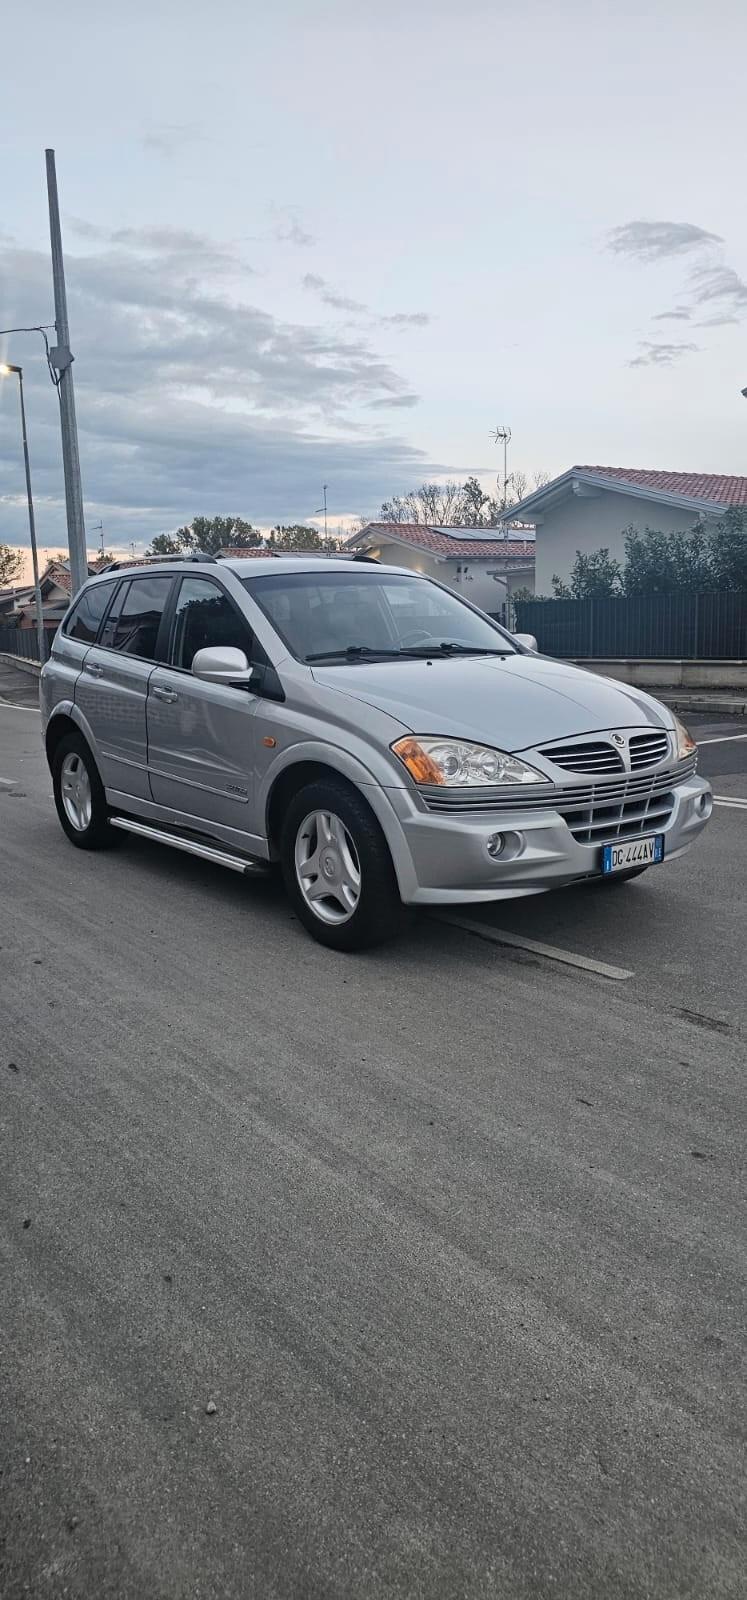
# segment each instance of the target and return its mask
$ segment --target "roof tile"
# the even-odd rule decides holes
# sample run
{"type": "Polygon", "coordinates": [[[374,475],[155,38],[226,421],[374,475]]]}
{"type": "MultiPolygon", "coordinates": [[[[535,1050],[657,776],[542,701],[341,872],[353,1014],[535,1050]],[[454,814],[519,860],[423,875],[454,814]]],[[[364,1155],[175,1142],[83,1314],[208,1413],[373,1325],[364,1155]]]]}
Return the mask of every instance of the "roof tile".
{"type": "Polygon", "coordinates": [[[384,540],[387,534],[393,538],[440,555],[447,555],[458,559],[486,557],[533,558],[535,553],[535,540],[531,540],[501,537],[496,530],[495,538],[468,539],[463,536],[465,529],[454,530],[460,537],[454,537],[431,525],[406,523],[369,522],[361,532],[367,534],[372,533],[384,540]]]}
{"type": "Polygon", "coordinates": [[[642,469],[630,469],[615,467],[576,465],[572,470],[625,481],[640,487],[648,487],[658,492],[692,497],[736,507],[747,506],[747,477],[642,469]]]}
{"type": "Polygon", "coordinates": [[[245,558],[258,558],[272,556],[272,550],[267,546],[258,546],[248,547],[238,546],[236,547],[222,547],[218,553],[221,557],[230,559],[245,558]]]}

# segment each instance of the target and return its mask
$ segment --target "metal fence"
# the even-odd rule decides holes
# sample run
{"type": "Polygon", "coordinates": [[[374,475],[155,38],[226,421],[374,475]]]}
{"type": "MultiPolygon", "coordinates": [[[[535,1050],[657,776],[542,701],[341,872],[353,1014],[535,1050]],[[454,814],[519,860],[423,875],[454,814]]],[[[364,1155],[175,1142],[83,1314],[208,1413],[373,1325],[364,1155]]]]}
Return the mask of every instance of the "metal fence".
{"type": "Polygon", "coordinates": [[[516,601],[516,631],[534,634],[543,653],[563,658],[747,659],[747,591],[697,594],[682,593],[579,600],[516,601]]]}
{"type": "MultiPolygon", "coordinates": [[[[39,651],[37,639],[36,627],[25,629],[6,627],[0,625],[0,653],[9,653],[39,663],[39,651]]],[[[57,624],[53,627],[45,627],[46,660],[49,655],[57,624]]]]}

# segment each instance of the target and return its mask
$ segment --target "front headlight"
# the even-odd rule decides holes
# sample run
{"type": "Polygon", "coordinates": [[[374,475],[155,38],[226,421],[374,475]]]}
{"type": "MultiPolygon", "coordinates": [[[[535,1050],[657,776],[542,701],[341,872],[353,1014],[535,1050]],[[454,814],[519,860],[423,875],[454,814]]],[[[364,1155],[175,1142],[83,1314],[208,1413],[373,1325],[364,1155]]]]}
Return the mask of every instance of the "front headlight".
{"type": "Polygon", "coordinates": [[[396,741],[391,747],[418,785],[449,787],[523,785],[550,782],[544,775],[518,758],[483,745],[454,739],[407,736],[396,741]]]}
{"type": "Polygon", "coordinates": [[[697,744],[689,732],[679,719],[675,716],[674,721],[677,744],[677,756],[679,760],[683,760],[695,753],[697,749],[697,744]]]}

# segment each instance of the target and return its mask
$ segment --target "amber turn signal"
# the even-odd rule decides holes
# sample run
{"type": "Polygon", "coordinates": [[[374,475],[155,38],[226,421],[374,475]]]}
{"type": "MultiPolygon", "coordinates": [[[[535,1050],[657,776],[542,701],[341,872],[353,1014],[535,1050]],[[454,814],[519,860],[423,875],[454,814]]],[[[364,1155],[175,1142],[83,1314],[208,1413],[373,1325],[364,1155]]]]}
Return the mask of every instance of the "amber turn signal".
{"type": "Polygon", "coordinates": [[[391,748],[403,763],[415,782],[422,785],[444,785],[444,778],[441,770],[415,738],[408,736],[395,742],[391,748]]]}

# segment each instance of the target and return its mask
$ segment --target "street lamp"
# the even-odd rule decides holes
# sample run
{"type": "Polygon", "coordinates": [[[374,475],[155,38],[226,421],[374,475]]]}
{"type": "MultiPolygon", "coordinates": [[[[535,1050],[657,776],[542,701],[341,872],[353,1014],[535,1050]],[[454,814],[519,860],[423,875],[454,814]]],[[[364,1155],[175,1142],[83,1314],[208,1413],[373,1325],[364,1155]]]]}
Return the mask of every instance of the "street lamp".
{"type": "Polygon", "coordinates": [[[0,376],[17,375],[19,382],[20,412],[27,495],[29,526],[33,568],[36,609],[36,621],[38,646],[40,663],[44,664],[46,657],[45,634],[43,621],[40,582],[30,470],[25,411],[22,368],[16,365],[2,363],[0,367],[0,376]]]}

